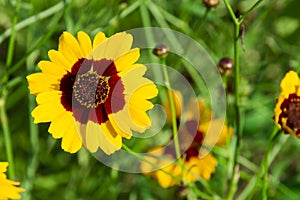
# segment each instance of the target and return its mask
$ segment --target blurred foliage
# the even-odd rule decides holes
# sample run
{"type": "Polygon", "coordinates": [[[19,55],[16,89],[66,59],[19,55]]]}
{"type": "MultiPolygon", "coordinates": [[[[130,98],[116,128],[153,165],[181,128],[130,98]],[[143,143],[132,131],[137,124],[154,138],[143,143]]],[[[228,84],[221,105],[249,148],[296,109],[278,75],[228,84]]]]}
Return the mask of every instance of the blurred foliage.
{"type": "MultiPolygon", "coordinates": [[[[16,173],[21,182],[25,180],[27,167],[32,155],[32,151],[29,138],[30,116],[26,75],[38,70],[36,64],[43,59],[47,59],[48,50],[57,48],[59,35],[65,30],[75,34],[81,29],[93,36],[100,30],[111,36],[115,32],[146,26],[154,26],[171,28],[186,34],[200,43],[216,63],[223,57],[232,57],[233,51],[232,44],[233,27],[228,13],[223,3],[208,12],[206,20],[204,17],[206,9],[201,0],[194,1],[190,0],[175,1],[159,0],[118,1],[78,0],[51,1],[41,0],[25,0],[21,2],[16,29],[16,38],[13,61],[9,71],[5,71],[5,66],[9,37],[9,32],[15,12],[16,1],[0,0],[0,75],[9,74],[9,82],[16,81],[9,89],[7,108],[12,135],[13,147],[16,165],[16,173]]],[[[296,69],[300,61],[300,1],[294,0],[286,0],[276,1],[266,0],[249,15],[244,24],[245,28],[244,45],[245,50],[241,54],[242,85],[240,85],[243,96],[242,100],[243,110],[245,114],[243,122],[244,128],[244,135],[242,143],[242,157],[250,162],[255,168],[260,162],[274,124],[272,119],[276,96],[279,92],[279,84],[281,79],[288,70],[296,69]]],[[[178,199],[177,188],[164,189],[160,188],[156,181],[139,174],[130,174],[117,171],[105,166],[83,149],[79,153],[71,155],[62,151],[60,147],[60,142],[53,139],[47,132],[48,124],[41,124],[39,128],[39,143],[38,166],[35,179],[33,183],[32,199],[178,199]]],[[[269,171],[272,179],[269,191],[269,199],[291,199],[300,196],[300,167],[298,159],[300,146],[300,142],[292,137],[287,140],[277,144],[279,152],[269,171]]],[[[217,170],[210,182],[214,191],[222,195],[226,189],[224,178],[226,173],[226,160],[221,156],[217,170]]],[[[242,13],[254,4],[254,0],[232,0],[231,3],[236,13],[242,13]]],[[[242,166],[249,173],[241,174],[240,191],[245,187],[255,171],[249,171],[249,166],[242,166]]],[[[0,135],[0,161],[6,160],[2,129],[0,135]]],[[[180,60],[170,59],[168,64],[183,72],[185,70],[180,60]]],[[[142,145],[137,145],[136,151],[144,150],[142,145]]]]}

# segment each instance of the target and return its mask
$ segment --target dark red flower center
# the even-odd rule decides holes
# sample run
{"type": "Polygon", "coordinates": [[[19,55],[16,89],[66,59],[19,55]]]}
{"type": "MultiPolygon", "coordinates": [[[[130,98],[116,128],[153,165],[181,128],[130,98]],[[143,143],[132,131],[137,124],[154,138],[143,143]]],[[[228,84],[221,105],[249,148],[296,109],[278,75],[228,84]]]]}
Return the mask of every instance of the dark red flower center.
{"type": "Polygon", "coordinates": [[[124,87],[121,78],[118,74],[114,61],[105,59],[98,60],[86,59],[82,58],[75,63],[69,72],[62,77],[60,84],[60,91],[62,91],[61,102],[65,109],[73,113],[75,120],[85,125],[89,120],[100,124],[108,121],[108,115],[119,111],[125,106],[124,87]]]}
{"type": "Polygon", "coordinates": [[[99,76],[96,72],[92,71],[89,71],[84,74],[80,75],[77,75],[76,81],[74,83],[73,89],[74,95],[76,99],[82,106],[86,106],[88,108],[95,108],[105,101],[108,97],[109,92],[110,88],[108,82],[103,76],[99,76]]]}
{"type": "Polygon", "coordinates": [[[288,98],[283,101],[280,107],[280,108],[282,111],[280,115],[279,114],[279,119],[278,123],[282,126],[284,127],[284,125],[288,127],[296,133],[297,135],[300,134],[300,97],[295,94],[290,94],[288,98]],[[287,119],[286,124],[283,124],[283,118],[285,118],[287,119]]]}

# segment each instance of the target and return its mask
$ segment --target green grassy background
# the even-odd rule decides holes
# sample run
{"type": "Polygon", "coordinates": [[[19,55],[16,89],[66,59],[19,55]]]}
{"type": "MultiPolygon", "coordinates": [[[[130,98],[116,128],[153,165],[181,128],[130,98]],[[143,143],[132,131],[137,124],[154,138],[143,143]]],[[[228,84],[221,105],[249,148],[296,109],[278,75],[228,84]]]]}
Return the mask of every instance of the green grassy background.
{"type": "MultiPolygon", "coordinates": [[[[9,77],[6,108],[10,125],[17,178],[24,184],[32,184],[31,199],[175,199],[179,198],[177,188],[163,190],[156,182],[140,174],[130,174],[113,170],[100,163],[83,148],[79,153],[70,155],[61,150],[59,141],[52,138],[47,132],[49,124],[33,125],[30,114],[34,97],[28,94],[25,76],[38,70],[36,64],[41,60],[48,60],[47,54],[48,50],[57,48],[59,35],[66,30],[75,34],[81,29],[93,37],[98,31],[102,31],[109,35],[121,31],[139,27],[152,26],[171,28],[186,34],[200,43],[210,54],[213,60],[217,63],[221,57],[233,57],[233,26],[223,2],[216,8],[211,10],[204,20],[206,9],[201,0],[176,0],[172,1],[164,0],[113,1],[83,0],[48,1],[44,0],[21,0],[19,10],[16,14],[16,1],[0,0],[0,78],[9,77]],[[14,52],[11,64],[7,64],[8,47],[11,27],[13,19],[16,19],[14,52]],[[29,132],[38,128],[38,137],[36,138],[29,132]]],[[[269,137],[274,125],[272,118],[275,99],[279,92],[279,84],[281,79],[288,70],[296,69],[300,62],[300,16],[299,11],[300,1],[294,0],[286,0],[276,1],[266,0],[249,15],[244,23],[246,28],[244,40],[245,50],[240,56],[242,80],[241,84],[244,136],[242,141],[241,164],[242,173],[238,193],[241,194],[260,164],[269,137]]],[[[270,199],[296,199],[300,194],[300,168],[299,161],[300,143],[297,139],[285,136],[273,148],[279,152],[270,166],[270,177],[269,194],[270,199]]],[[[220,156],[219,166],[210,183],[212,188],[222,197],[225,189],[226,177],[226,160],[220,156]]],[[[255,0],[231,0],[231,4],[235,11],[242,13],[254,4],[255,0]]],[[[0,133],[0,161],[7,160],[5,153],[5,145],[1,128],[0,133]]],[[[185,70],[180,61],[170,58],[167,65],[176,66],[185,74],[185,70]]]]}

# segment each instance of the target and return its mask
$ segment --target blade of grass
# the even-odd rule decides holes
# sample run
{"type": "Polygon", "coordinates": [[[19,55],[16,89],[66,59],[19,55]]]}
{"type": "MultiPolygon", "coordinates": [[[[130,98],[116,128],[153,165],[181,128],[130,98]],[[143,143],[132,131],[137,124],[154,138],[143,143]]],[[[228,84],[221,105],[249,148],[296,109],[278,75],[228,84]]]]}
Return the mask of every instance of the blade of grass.
{"type": "Polygon", "coordinates": [[[192,30],[187,23],[179,18],[178,18],[161,7],[158,7],[159,11],[166,20],[174,26],[180,29],[186,33],[189,34],[193,32],[192,30]]]}
{"type": "MultiPolygon", "coordinates": [[[[6,107],[6,102],[8,94],[7,86],[8,76],[7,72],[2,78],[1,98],[0,101],[0,114],[2,127],[4,135],[5,144],[6,152],[7,159],[9,163],[8,173],[8,177],[11,179],[15,179],[15,169],[12,144],[11,138],[11,134],[9,124],[6,107]]],[[[20,0],[16,1],[16,7],[15,7],[11,30],[11,36],[9,40],[8,49],[6,60],[6,71],[8,70],[12,62],[13,58],[15,43],[15,33],[16,29],[15,27],[17,23],[20,6],[20,0]]]]}
{"type": "MultiPolygon", "coordinates": [[[[30,17],[26,19],[21,21],[15,25],[15,31],[18,31],[31,25],[35,23],[40,20],[44,19],[60,11],[64,8],[65,4],[63,0],[55,5],[49,8],[44,11],[30,17]]],[[[0,35],[0,44],[8,37],[12,34],[12,28],[8,29],[4,32],[4,33],[0,35]]]]}

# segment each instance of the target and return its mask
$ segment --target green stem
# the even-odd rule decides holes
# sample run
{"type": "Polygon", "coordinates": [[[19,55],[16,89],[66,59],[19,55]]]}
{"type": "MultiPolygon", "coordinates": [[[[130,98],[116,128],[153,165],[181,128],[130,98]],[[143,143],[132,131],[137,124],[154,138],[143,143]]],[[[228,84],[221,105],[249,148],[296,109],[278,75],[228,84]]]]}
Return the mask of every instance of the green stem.
{"type": "Polygon", "coordinates": [[[197,31],[199,31],[203,25],[206,20],[211,9],[212,8],[209,8],[207,7],[204,14],[199,23],[199,25],[194,29],[197,31]]]}
{"type": "Polygon", "coordinates": [[[137,153],[128,147],[123,143],[122,146],[122,148],[132,155],[134,156],[140,160],[141,160],[149,164],[155,168],[160,170],[161,171],[165,173],[174,179],[180,182],[182,180],[176,176],[175,176],[171,173],[161,168],[162,167],[150,161],[143,156],[138,153],[137,153]]]}
{"type": "Polygon", "coordinates": [[[300,62],[296,69],[297,74],[299,74],[300,72],[300,62]]]}
{"type": "MultiPolygon", "coordinates": [[[[271,164],[275,157],[279,152],[281,147],[275,149],[274,146],[276,143],[278,144],[278,141],[283,132],[279,131],[277,127],[274,127],[269,140],[267,149],[263,159],[259,168],[256,172],[256,175],[252,178],[244,189],[236,199],[239,200],[250,199],[248,200],[253,199],[254,194],[257,189],[257,185],[262,182],[261,181],[261,177],[262,178],[263,192],[264,199],[268,198],[267,197],[267,180],[268,166],[271,164]]],[[[283,143],[282,143],[278,145],[282,146],[284,142],[283,140],[283,143]]]]}
{"type": "Polygon", "coordinates": [[[233,21],[235,25],[239,24],[239,22],[235,15],[234,11],[233,10],[228,1],[229,0],[223,0],[226,7],[230,14],[233,21]]]}
{"type": "MultiPolygon", "coordinates": [[[[8,119],[6,108],[6,102],[8,93],[7,86],[7,82],[9,77],[7,73],[3,76],[2,81],[1,97],[0,102],[0,110],[1,122],[4,135],[5,144],[7,159],[9,163],[8,174],[8,175],[10,179],[14,179],[15,177],[15,170],[13,154],[12,146],[11,137],[8,119]]],[[[15,37],[15,27],[18,19],[18,15],[20,7],[20,0],[16,1],[16,5],[12,22],[11,31],[11,36],[9,40],[7,55],[6,60],[6,71],[11,66],[13,58],[14,51],[15,37]]]]}
{"type": "Polygon", "coordinates": [[[235,106],[234,104],[235,110],[235,128],[236,126],[235,134],[237,138],[236,141],[234,155],[233,160],[232,173],[229,191],[229,197],[232,198],[235,192],[237,183],[236,176],[236,172],[235,172],[238,161],[238,157],[240,153],[241,140],[242,136],[241,126],[240,115],[240,107],[239,86],[240,73],[239,66],[239,36],[240,24],[238,24],[240,23],[234,24],[234,64],[235,62],[234,71],[234,75],[235,95],[235,106]]]}
{"type": "Polygon", "coordinates": [[[174,98],[172,91],[172,89],[170,83],[168,72],[167,70],[166,59],[167,58],[163,57],[161,58],[160,58],[162,66],[165,82],[167,89],[167,95],[171,113],[171,117],[172,127],[173,138],[175,149],[176,158],[178,159],[179,164],[181,168],[181,172],[182,180],[185,184],[184,171],[184,165],[182,161],[180,159],[181,155],[180,151],[180,147],[178,137],[177,123],[176,114],[176,110],[174,98]]]}
{"type": "Polygon", "coordinates": [[[245,12],[244,16],[243,16],[239,18],[236,17],[234,12],[228,1],[229,0],[223,0],[225,5],[227,9],[230,14],[234,24],[234,64],[235,62],[234,70],[234,74],[235,96],[235,125],[236,127],[235,134],[237,138],[236,140],[234,152],[234,157],[232,169],[231,180],[229,189],[228,198],[231,199],[234,195],[235,193],[238,180],[236,180],[236,174],[235,170],[237,165],[238,159],[238,157],[240,153],[240,148],[241,144],[242,132],[240,116],[241,115],[240,110],[239,84],[240,75],[239,62],[239,43],[240,31],[240,27],[243,21],[248,14],[262,2],[262,0],[258,0],[250,9],[245,12]]]}
{"type": "Polygon", "coordinates": [[[262,199],[265,200],[267,199],[267,190],[268,182],[267,180],[268,176],[269,160],[269,156],[272,149],[277,140],[278,136],[281,134],[281,130],[280,132],[277,127],[275,127],[271,135],[271,139],[270,139],[268,147],[265,154],[264,159],[261,165],[261,168],[263,168],[263,184],[262,199]]]}
{"type": "MultiPolygon", "coordinates": [[[[38,14],[32,16],[22,21],[15,25],[14,30],[14,31],[18,31],[28,26],[37,22],[38,21],[48,17],[58,12],[64,8],[65,3],[64,2],[66,1],[62,1],[52,7],[43,11],[38,14]]],[[[2,34],[0,36],[0,44],[8,37],[13,34],[13,27],[9,29],[8,29],[2,34]]]]}
{"type": "Polygon", "coordinates": [[[254,10],[257,6],[263,2],[263,0],[259,0],[248,10],[247,10],[239,20],[241,22],[246,18],[248,14],[254,10]]]}
{"type": "Polygon", "coordinates": [[[6,61],[6,66],[7,68],[11,65],[13,57],[14,50],[15,36],[15,27],[17,23],[18,19],[18,15],[20,7],[20,0],[18,0],[16,3],[16,5],[13,18],[11,29],[11,35],[9,41],[7,56],[6,61]]]}
{"type": "MultiPolygon", "coordinates": [[[[33,117],[30,115],[28,115],[29,120],[30,136],[31,154],[28,165],[26,171],[26,176],[22,185],[23,189],[24,187],[26,192],[22,193],[22,200],[28,200],[32,199],[31,193],[33,187],[37,169],[39,164],[39,134],[38,127],[37,125],[33,123],[33,117]]],[[[27,58],[26,64],[27,68],[26,69],[28,74],[32,72],[35,66],[33,58],[32,60],[30,55],[27,58]]],[[[36,101],[34,96],[28,93],[29,106],[28,107],[28,111],[30,114],[36,105],[36,101]]],[[[26,37],[27,45],[27,52],[29,51],[30,45],[33,40],[32,36],[31,34],[27,34],[27,39],[26,37]]],[[[33,33],[33,30],[29,32],[33,33]]],[[[30,27],[31,29],[34,27],[30,27]]],[[[34,53],[30,54],[34,55],[34,53]]]]}
{"type": "Polygon", "coordinates": [[[176,114],[176,110],[174,98],[170,84],[168,72],[167,71],[166,60],[165,58],[161,58],[161,62],[166,86],[167,88],[167,94],[170,107],[171,115],[172,126],[172,130],[174,142],[175,148],[176,158],[180,158],[181,154],[180,153],[180,148],[179,144],[177,127],[176,114]]]}
{"type": "Polygon", "coordinates": [[[6,95],[5,96],[4,94],[0,100],[0,109],[1,123],[4,135],[5,146],[6,150],[6,154],[9,165],[8,172],[8,177],[13,180],[15,177],[15,171],[14,160],[13,155],[11,138],[9,124],[6,109],[5,105],[6,103],[6,95]]]}

